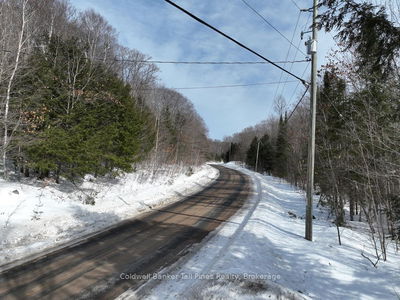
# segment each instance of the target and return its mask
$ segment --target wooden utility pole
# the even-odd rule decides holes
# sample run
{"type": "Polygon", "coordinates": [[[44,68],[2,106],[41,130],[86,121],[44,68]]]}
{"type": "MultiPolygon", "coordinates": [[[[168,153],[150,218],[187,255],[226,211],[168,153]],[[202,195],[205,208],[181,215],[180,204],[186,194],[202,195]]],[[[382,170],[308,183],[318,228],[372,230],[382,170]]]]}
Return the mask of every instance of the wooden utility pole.
{"type": "Polygon", "coordinates": [[[305,238],[310,241],[312,241],[312,232],[313,206],[314,182],[314,173],[315,151],[315,139],[316,117],[317,83],[317,26],[316,22],[318,13],[318,0],[313,0],[313,15],[312,34],[312,38],[309,43],[309,51],[311,55],[312,64],[311,77],[311,90],[310,113],[310,132],[308,156],[307,183],[307,195],[306,218],[305,238]]]}

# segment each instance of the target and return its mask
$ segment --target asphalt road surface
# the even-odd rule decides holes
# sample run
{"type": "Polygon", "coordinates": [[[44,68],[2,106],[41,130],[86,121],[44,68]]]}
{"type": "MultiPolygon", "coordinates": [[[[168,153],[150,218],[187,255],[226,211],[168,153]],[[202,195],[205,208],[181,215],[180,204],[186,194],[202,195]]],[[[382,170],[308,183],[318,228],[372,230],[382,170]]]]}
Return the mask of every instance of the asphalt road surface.
{"type": "Polygon", "coordinates": [[[113,299],[130,288],[136,288],[144,283],[147,279],[126,279],[154,273],[175,262],[188,251],[191,245],[199,242],[208,234],[230,218],[245,202],[251,190],[250,180],[247,176],[237,171],[219,166],[213,166],[220,170],[220,176],[216,181],[202,191],[166,207],[155,209],[134,219],[122,222],[120,226],[98,234],[79,244],[62,249],[31,262],[8,270],[0,274],[0,299],[113,299]]]}

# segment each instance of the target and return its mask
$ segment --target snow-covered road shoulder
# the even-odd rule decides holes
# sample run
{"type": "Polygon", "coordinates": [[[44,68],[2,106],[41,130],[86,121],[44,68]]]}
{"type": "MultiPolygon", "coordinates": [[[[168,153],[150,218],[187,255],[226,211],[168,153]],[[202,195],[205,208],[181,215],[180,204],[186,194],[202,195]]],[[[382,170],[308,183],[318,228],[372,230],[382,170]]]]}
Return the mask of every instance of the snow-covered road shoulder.
{"type": "Polygon", "coordinates": [[[134,299],[139,296],[148,299],[304,299],[398,299],[400,292],[400,256],[390,244],[388,248],[388,261],[379,263],[378,268],[374,268],[368,260],[361,256],[361,252],[373,254],[369,235],[359,229],[341,228],[342,246],[338,246],[336,228],[329,219],[327,210],[314,207],[314,241],[310,242],[304,239],[305,198],[303,191],[297,189],[282,180],[269,176],[264,176],[239,167],[233,164],[227,166],[241,171],[252,178],[254,186],[254,194],[244,207],[211,237],[203,242],[199,251],[158,274],[155,278],[136,292],[129,291],[122,295],[120,299],[134,299]]]}
{"type": "Polygon", "coordinates": [[[217,178],[220,172],[208,164],[194,169],[182,168],[166,168],[159,170],[156,175],[143,171],[126,174],[114,180],[95,180],[89,177],[80,185],[78,190],[68,184],[58,185],[51,183],[38,182],[12,183],[0,180],[0,270],[13,261],[29,257],[46,249],[52,248],[104,229],[123,220],[134,217],[148,210],[152,207],[158,207],[181,199],[203,189],[217,178]]]}

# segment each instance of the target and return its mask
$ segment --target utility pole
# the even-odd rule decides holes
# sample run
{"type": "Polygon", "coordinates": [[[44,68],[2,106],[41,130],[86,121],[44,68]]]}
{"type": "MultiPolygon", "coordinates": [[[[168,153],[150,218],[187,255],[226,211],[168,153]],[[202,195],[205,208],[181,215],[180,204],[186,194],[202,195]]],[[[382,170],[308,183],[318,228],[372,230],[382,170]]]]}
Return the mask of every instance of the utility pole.
{"type": "Polygon", "coordinates": [[[305,238],[310,241],[312,241],[312,232],[313,206],[314,182],[314,173],[315,151],[315,139],[316,117],[317,83],[317,23],[318,7],[318,0],[313,0],[313,15],[312,34],[312,38],[309,42],[309,51],[311,55],[312,64],[311,77],[311,90],[310,113],[310,133],[308,155],[307,184],[307,192],[306,219],[305,238]]]}
{"type": "Polygon", "coordinates": [[[256,159],[255,166],[255,172],[257,172],[258,160],[259,155],[259,151],[260,141],[262,140],[258,140],[257,149],[256,159]]]}

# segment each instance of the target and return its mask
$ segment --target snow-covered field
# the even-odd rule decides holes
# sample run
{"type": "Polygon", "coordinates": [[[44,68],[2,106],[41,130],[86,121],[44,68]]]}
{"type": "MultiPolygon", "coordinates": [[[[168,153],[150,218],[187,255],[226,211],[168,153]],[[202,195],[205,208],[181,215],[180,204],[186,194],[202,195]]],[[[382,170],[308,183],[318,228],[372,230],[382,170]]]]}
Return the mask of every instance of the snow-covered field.
{"type": "Polygon", "coordinates": [[[328,211],[314,207],[314,241],[310,242],[304,239],[305,198],[303,192],[274,177],[264,176],[230,164],[229,167],[238,169],[252,177],[255,193],[242,210],[210,237],[198,246],[199,251],[157,274],[158,278],[151,280],[137,292],[129,291],[119,297],[122,299],[134,299],[139,296],[148,299],[372,299],[400,299],[400,253],[395,253],[393,245],[388,245],[388,261],[379,263],[377,269],[366,259],[361,256],[361,252],[372,257],[373,251],[366,227],[356,222],[350,222],[350,228],[341,228],[342,246],[338,246],[336,228],[328,218],[328,211]]]}
{"type": "Polygon", "coordinates": [[[0,266],[15,260],[27,257],[46,249],[62,244],[105,228],[125,219],[133,217],[147,210],[151,207],[163,205],[170,202],[176,201],[189,194],[199,191],[218,177],[218,170],[207,165],[193,169],[194,174],[184,174],[189,170],[185,168],[162,169],[154,176],[144,171],[126,174],[114,180],[97,180],[87,177],[77,191],[75,186],[65,183],[60,185],[38,181],[33,181],[21,183],[10,183],[0,179],[0,266]],[[94,205],[88,204],[94,201],[94,205]]]}

